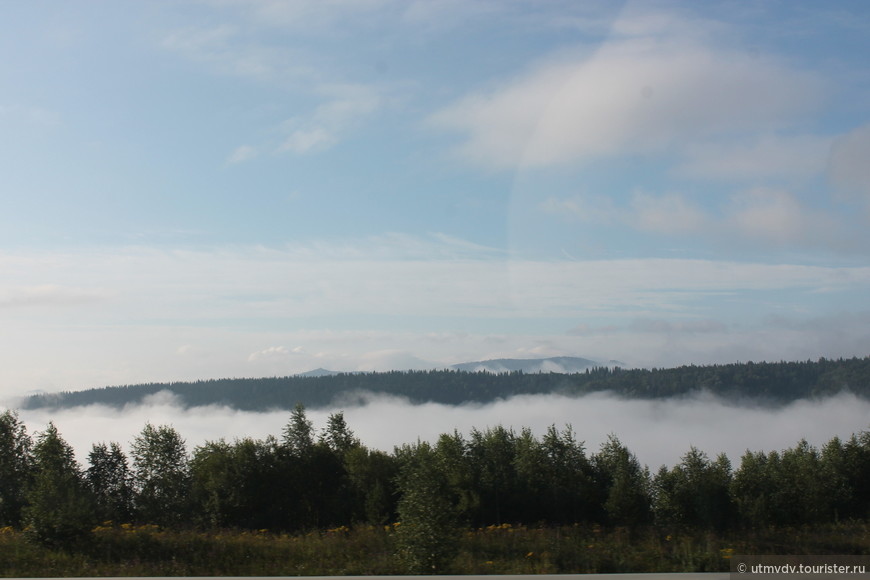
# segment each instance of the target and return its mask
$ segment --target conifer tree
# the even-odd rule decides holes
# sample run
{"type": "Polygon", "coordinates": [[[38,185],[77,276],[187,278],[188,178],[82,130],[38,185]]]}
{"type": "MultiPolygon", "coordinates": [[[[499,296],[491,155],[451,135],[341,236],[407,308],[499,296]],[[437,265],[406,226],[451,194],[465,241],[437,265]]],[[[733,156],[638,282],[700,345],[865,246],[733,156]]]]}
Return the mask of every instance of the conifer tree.
{"type": "Polygon", "coordinates": [[[0,415],[0,526],[17,526],[21,523],[22,509],[25,504],[25,495],[27,486],[32,470],[32,442],[17,414],[13,411],[8,410],[0,415]]]}
{"type": "Polygon", "coordinates": [[[307,419],[304,405],[298,402],[291,413],[290,420],[283,430],[283,445],[290,455],[296,457],[304,457],[310,453],[314,445],[313,425],[311,421],[307,419]]]}
{"type": "Polygon", "coordinates": [[[342,457],[351,449],[361,445],[360,441],[349,428],[344,418],[343,412],[339,412],[329,415],[327,422],[327,426],[322,435],[321,439],[327,446],[332,451],[342,457]]]}
{"type": "Polygon", "coordinates": [[[73,449],[63,440],[52,422],[44,431],[38,434],[33,450],[34,476],[27,493],[27,505],[24,510],[27,537],[31,540],[50,547],[71,548],[79,546],[85,539],[95,523],[94,502],[85,485],[80,467],[75,459],[73,449]]]}
{"type": "Polygon", "coordinates": [[[649,473],[642,468],[634,454],[613,435],[610,435],[598,454],[594,458],[596,476],[603,487],[603,509],[610,523],[631,526],[647,523],[650,518],[650,504],[649,473]]]}

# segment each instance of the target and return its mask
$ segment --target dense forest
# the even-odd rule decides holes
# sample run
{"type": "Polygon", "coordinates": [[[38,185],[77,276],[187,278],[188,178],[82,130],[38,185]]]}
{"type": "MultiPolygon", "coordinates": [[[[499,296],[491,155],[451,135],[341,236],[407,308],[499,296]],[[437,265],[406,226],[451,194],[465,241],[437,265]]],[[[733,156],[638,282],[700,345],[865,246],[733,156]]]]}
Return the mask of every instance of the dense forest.
{"type": "Polygon", "coordinates": [[[816,361],[747,363],[655,369],[628,369],[600,367],[573,374],[508,372],[500,373],[443,370],[366,373],[344,373],[328,376],[297,376],[251,379],[221,379],[192,382],[156,383],[99,388],[81,391],[34,395],[23,401],[22,408],[56,407],[61,408],[98,404],[120,407],[141,402],[148,396],[163,391],[174,393],[182,405],[189,407],[218,404],[246,411],[291,410],[299,402],[311,409],[350,404],[363,393],[383,394],[407,398],[412,403],[432,402],[455,405],[470,402],[484,403],[517,395],[555,393],[577,396],[598,391],[607,391],[626,398],[662,398],[686,395],[703,389],[734,401],[747,399],[763,404],[777,405],[800,399],[824,397],[845,390],[870,399],[870,357],[846,359],[820,359],[816,361]]]}
{"type": "Polygon", "coordinates": [[[361,526],[388,529],[394,538],[395,556],[409,572],[449,570],[463,531],[534,524],[550,526],[581,525],[627,530],[661,530],[662,535],[688,530],[712,533],[823,525],[846,521],[865,522],[870,514],[870,433],[859,433],[846,440],[835,438],[819,449],[801,441],[793,448],[765,453],[747,451],[736,468],[724,454],[711,459],[701,449],[689,448],[678,464],[651,472],[614,436],[593,452],[586,450],[570,428],[551,427],[540,439],[525,429],[518,432],[503,427],[442,434],[435,443],[418,442],[396,447],[392,453],[369,449],[359,442],[339,411],[319,430],[307,419],[304,406],[296,405],[279,437],[210,441],[189,451],[181,434],[171,427],[147,424],[129,445],[129,455],[118,442],[93,444],[84,467],[52,423],[32,437],[13,410],[0,415],[0,528],[0,534],[19,529],[31,543],[54,549],[86,551],[112,530],[232,529],[295,533],[317,530],[346,530],[361,526]]]}

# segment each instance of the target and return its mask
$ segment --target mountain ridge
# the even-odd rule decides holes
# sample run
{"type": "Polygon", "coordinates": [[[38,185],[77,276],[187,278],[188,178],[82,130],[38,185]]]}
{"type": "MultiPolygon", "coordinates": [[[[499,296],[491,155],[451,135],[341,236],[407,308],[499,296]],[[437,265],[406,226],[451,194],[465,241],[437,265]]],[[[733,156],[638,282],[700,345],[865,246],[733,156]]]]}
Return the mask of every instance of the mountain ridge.
{"type": "Polygon", "coordinates": [[[525,359],[510,358],[492,359],[451,365],[450,368],[461,371],[474,372],[482,371],[493,372],[553,372],[567,374],[582,372],[586,369],[598,366],[612,366],[593,360],[579,357],[563,356],[525,359]]]}
{"type": "Polygon", "coordinates": [[[117,408],[150,402],[152,396],[162,392],[172,393],[172,399],[185,408],[219,405],[245,411],[290,410],[298,403],[313,408],[324,408],[341,404],[360,404],[379,396],[404,398],[412,404],[435,403],[449,405],[484,404],[520,395],[554,395],[580,396],[597,392],[605,392],[622,398],[645,399],[662,399],[685,396],[695,392],[706,391],[737,404],[748,401],[755,405],[780,406],[801,399],[816,399],[844,392],[870,400],[870,357],[847,359],[768,363],[739,363],[703,366],[692,365],[665,369],[625,369],[618,367],[590,367],[579,373],[472,372],[452,369],[381,372],[377,373],[342,373],[320,376],[294,376],[251,379],[216,379],[192,382],[140,384],[34,396],[22,400],[22,408],[68,408],[92,405],[103,405],[117,408]]]}
{"type": "MultiPolygon", "coordinates": [[[[433,370],[445,370],[450,369],[459,371],[500,373],[521,371],[527,373],[533,373],[550,372],[568,374],[584,371],[588,368],[604,366],[615,367],[627,367],[626,364],[612,359],[606,363],[580,357],[566,356],[558,356],[554,357],[534,358],[503,358],[459,363],[443,367],[434,367],[433,370]]],[[[336,371],[319,367],[319,368],[293,375],[299,377],[333,376],[339,374],[362,374],[357,371],[336,371]]]]}

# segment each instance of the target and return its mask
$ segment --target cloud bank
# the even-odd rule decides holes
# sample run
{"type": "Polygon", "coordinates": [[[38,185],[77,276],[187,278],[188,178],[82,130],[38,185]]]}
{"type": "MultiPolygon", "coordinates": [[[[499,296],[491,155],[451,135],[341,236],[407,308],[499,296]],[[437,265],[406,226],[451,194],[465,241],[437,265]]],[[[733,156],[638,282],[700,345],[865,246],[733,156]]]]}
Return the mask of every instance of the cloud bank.
{"type": "Polygon", "coordinates": [[[824,92],[822,79],[773,58],[760,58],[757,54],[719,47],[709,39],[717,37],[718,27],[704,20],[692,20],[673,14],[651,14],[631,7],[614,23],[612,37],[590,55],[552,57],[532,70],[494,90],[473,93],[431,116],[432,125],[464,134],[465,139],[457,152],[464,158],[492,168],[541,167],[591,161],[605,157],[629,154],[663,154],[673,150],[682,151],[711,138],[783,128],[796,116],[819,107],[824,92]]]}
{"type": "Polygon", "coordinates": [[[390,236],[350,243],[291,245],[283,247],[225,247],[218,250],[158,250],[134,247],[100,251],[85,250],[46,255],[35,252],[0,252],[0,264],[5,276],[0,288],[5,333],[0,338],[0,348],[9,361],[3,396],[16,396],[37,388],[53,391],[143,382],[292,374],[320,367],[341,371],[427,368],[477,360],[570,355],[602,360],[619,359],[633,366],[665,366],[753,360],[799,360],[809,358],[866,355],[870,350],[867,311],[855,307],[870,288],[870,268],[692,259],[534,260],[508,259],[489,249],[446,237],[390,236]],[[31,280],[48,280],[50,284],[32,285],[31,280]]]}
{"type": "MultiPolygon", "coordinates": [[[[328,414],[342,409],[349,426],[367,446],[391,452],[394,446],[419,440],[435,441],[441,433],[463,432],[501,425],[515,428],[529,427],[540,437],[550,425],[572,425],[579,440],[584,441],[588,453],[595,452],[611,433],[617,435],[650,469],[676,464],[692,444],[712,456],[725,452],[736,468],[745,450],[761,451],[779,450],[793,446],[802,438],[819,447],[835,436],[844,437],[870,428],[870,402],[845,393],[819,401],[802,400],[778,409],[758,408],[747,402],[726,401],[703,393],[685,398],[653,401],[620,399],[603,393],[577,398],[558,396],[522,396],[484,405],[449,406],[436,404],[412,405],[401,399],[363,395],[355,402],[327,410],[308,410],[308,415],[317,429],[324,428],[328,414]]],[[[66,440],[73,445],[80,460],[85,460],[93,442],[117,441],[126,447],[147,422],[172,425],[186,438],[189,450],[209,440],[222,438],[279,436],[290,412],[248,413],[217,406],[187,409],[180,408],[169,393],[156,394],[144,405],[130,406],[120,411],[100,406],[53,412],[42,410],[22,411],[21,416],[31,433],[42,429],[52,419],[66,440]]]]}

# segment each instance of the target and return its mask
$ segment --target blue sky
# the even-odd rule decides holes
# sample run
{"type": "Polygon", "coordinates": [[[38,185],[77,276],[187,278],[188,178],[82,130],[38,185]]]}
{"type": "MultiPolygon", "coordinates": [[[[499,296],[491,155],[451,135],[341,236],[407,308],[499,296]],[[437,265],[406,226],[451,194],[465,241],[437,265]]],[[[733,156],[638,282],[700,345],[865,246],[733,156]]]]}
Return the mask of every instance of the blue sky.
{"type": "Polygon", "coordinates": [[[870,67],[870,10],[861,2],[666,2],[306,0],[204,0],[187,2],[33,2],[0,4],[0,363],[3,395],[150,381],[292,374],[321,366],[342,371],[423,368],[485,358],[573,355],[644,366],[868,355],[870,351],[870,67]]]}

